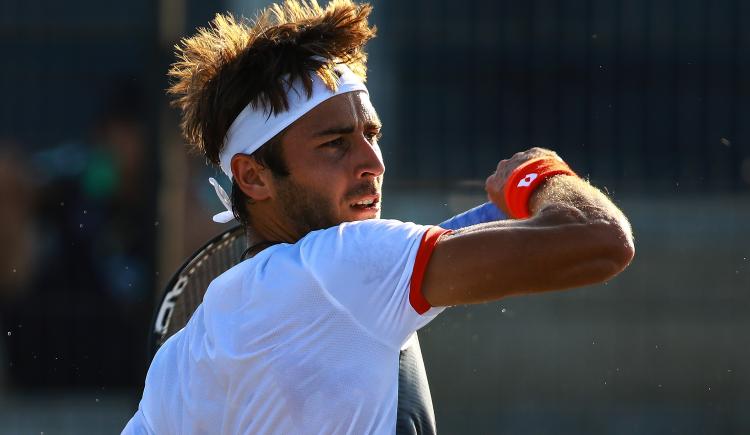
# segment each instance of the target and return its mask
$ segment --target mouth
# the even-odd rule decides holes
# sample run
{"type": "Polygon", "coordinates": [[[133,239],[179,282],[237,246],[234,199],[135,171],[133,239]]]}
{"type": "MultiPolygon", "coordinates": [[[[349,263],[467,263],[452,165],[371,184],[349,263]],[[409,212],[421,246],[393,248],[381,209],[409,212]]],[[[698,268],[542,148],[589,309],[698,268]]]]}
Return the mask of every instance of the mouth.
{"type": "Polygon", "coordinates": [[[358,211],[380,211],[380,195],[369,195],[359,198],[356,202],[350,203],[350,207],[358,211]]]}

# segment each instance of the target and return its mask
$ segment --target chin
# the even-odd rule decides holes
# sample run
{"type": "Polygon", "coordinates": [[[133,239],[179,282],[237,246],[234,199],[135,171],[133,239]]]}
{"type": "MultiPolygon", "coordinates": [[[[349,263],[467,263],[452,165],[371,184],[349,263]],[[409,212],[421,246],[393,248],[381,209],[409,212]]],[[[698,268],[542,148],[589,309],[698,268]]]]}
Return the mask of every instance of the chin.
{"type": "Polygon", "coordinates": [[[379,219],[381,214],[380,208],[374,209],[353,210],[353,212],[348,214],[346,221],[358,221],[372,219],[379,219]]]}

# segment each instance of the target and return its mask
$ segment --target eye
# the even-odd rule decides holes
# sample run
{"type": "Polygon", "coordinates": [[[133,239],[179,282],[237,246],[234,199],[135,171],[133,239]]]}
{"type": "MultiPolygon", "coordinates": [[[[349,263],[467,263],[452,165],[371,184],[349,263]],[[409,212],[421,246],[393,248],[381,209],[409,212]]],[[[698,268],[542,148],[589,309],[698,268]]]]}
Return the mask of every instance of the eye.
{"type": "Polygon", "coordinates": [[[330,147],[337,148],[342,147],[346,144],[345,143],[344,139],[341,137],[338,138],[327,142],[322,144],[321,146],[324,147],[330,147]]]}
{"type": "Polygon", "coordinates": [[[372,130],[374,131],[367,132],[365,135],[366,139],[371,143],[375,143],[379,141],[382,137],[382,132],[378,130],[372,130]]]}
{"type": "Polygon", "coordinates": [[[328,155],[332,156],[336,156],[336,158],[340,158],[348,154],[350,147],[350,142],[348,141],[342,136],[330,141],[321,144],[318,148],[328,155]]]}

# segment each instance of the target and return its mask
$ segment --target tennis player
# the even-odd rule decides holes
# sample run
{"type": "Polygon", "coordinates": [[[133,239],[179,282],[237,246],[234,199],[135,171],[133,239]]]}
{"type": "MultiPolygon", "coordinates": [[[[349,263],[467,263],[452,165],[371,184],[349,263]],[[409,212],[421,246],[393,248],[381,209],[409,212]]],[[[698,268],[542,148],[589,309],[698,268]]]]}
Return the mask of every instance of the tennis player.
{"type": "Polygon", "coordinates": [[[326,7],[292,1],[266,10],[251,24],[222,15],[179,46],[179,59],[170,72],[186,138],[232,180],[231,197],[217,187],[227,208],[215,220],[239,219],[253,242],[249,258],[214,280],[190,322],[159,349],[149,370],[139,408],[124,430],[128,434],[339,434],[435,433],[434,418],[426,385],[410,379],[421,377],[422,360],[410,360],[403,352],[415,345],[416,332],[448,306],[497,300],[506,296],[564,289],[602,282],[621,272],[635,255],[629,222],[605,195],[581,179],[552,151],[535,147],[500,162],[485,184],[491,202],[513,219],[480,224],[457,230],[379,219],[382,201],[381,189],[385,167],[379,145],[381,124],[364,82],[366,58],[363,45],[375,35],[367,21],[371,7],[335,0],[326,7]]]}

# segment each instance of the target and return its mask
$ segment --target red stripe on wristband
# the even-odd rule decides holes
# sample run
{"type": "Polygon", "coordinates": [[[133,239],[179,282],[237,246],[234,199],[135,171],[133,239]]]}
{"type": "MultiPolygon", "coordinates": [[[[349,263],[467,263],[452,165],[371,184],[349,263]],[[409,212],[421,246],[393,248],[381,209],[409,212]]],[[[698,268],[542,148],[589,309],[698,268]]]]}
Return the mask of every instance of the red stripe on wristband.
{"type": "Polygon", "coordinates": [[[567,164],[559,160],[550,158],[538,158],[526,162],[516,168],[511,174],[505,184],[504,193],[506,204],[510,212],[512,218],[520,219],[530,217],[530,212],[528,208],[528,203],[531,195],[537,187],[547,179],[555,175],[563,174],[577,176],[567,164]]]}

